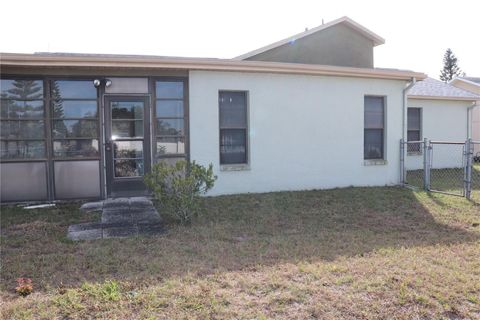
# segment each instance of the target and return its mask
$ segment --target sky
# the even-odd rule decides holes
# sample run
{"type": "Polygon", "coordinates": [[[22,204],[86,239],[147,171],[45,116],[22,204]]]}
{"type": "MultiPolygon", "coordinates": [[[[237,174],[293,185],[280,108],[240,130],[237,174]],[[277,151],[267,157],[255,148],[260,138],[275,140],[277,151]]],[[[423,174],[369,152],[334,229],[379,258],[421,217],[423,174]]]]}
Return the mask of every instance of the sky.
{"type": "Polygon", "coordinates": [[[480,0],[458,0],[454,1],[434,0],[402,0],[390,1],[356,0],[307,1],[303,0],[278,1],[244,0],[240,1],[216,0],[182,1],[140,0],[125,1],[95,0],[62,0],[5,0],[0,3],[0,52],[16,52],[20,53],[49,52],[140,54],[171,56],[231,58],[322,24],[346,15],[386,39],[386,43],[375,48],[375,67],[404,69],[423,72],[438,79],[445,50],[450,47],[458,59],[459,66],[467,75],[480,77],[480,0]]]}

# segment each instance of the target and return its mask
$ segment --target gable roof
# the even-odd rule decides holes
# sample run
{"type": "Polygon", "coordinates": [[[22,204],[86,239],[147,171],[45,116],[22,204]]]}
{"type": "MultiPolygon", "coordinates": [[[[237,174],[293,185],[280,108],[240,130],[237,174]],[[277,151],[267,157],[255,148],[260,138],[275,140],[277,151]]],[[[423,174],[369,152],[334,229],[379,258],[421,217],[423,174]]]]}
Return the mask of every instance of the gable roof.
{"type": "Polygon", "coordinates": [[[292,42],[310,35],[314,33],[319,32],[333,26],[340,24],[345,24],[347,25],[367,38],[372,40],[375,46],[386,43],[384,39],[378,35],[359,24],[348,17],[345,16],[301,33],[292,36],[271,44],[238,56],[232,59],[239,60],[243,60],[283,45],[292,42]]]}
{"type": "Polygon", "coordinates": [[[411,98],[422,99],[445,100],[461,100],[474,101],[480,99],[480,95],[478,95],[443,82],[432,78],[426,78],[425,80],[417,82],[408,92],[408,97],[411,98]]]}

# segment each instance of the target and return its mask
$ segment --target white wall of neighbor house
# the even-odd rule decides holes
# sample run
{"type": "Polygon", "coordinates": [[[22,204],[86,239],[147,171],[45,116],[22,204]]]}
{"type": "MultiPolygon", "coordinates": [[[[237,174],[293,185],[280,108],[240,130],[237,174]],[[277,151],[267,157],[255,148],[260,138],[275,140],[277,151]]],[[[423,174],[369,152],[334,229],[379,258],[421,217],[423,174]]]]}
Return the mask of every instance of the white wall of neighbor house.
{"type": "Polygon", "coordinates": [[[472,107],[471,116],[471,137],[474,142],[475,142],[474,147],[474,152],[476,156],[480,154],[480,101],[476,101],[477,106],[473,108],[472,107]]]}
{"type": "MultiPolygon", "coordinates": [[[[480,100],[475,103],[479,106],[472,109],[471,117],[472,121],[471,138],[475,141],[480,142],[480,100]]],[[[480,95],[480,84],[476,84],[469,82],[467,82],[457,79],[449,83],[454,86],[468,91],[480,95]]],[[[474,150],[475,154],[480,153],[480,144],[474,144],[474,150]]]]}
{"type": "Polygon", "coordinates": [[[190,149],[191,159],[205,165],[212,163],[218,179],[209,195],[329,188],[353,186],[375,186],[394,185],[399,183],[399,144],[402,134],[402,93],[406,81],[337,77],[225,72],[191,71],[189,76],[190,122],[190,149]],[[249,153],[248,169],[233,171],[221,170],[219,158],[219,90],[248,90],[249,153]],[[366,165],[364,158],[364,95],[386,96],[385,155],[386,165],[366,165]]]}
{"type": "MultiPolygon", "coordinates": [[[[472,139],[480,142],[480,101],[477,101],[478,106],[473,108],[472,111],[472,139]]],[[[480,152],[480,146],[478,151],[480,152]]]]}
{"type": "MultiPolygon", "coordinates": [[[[413,108],[421,108],[421,139],[427,138],[434,141],[465,142],[467,138],[467,111],[469,106],[471,106],[471,102],[467,101],[458,101],[418,99],[408,98],[408,107],[413,108]]],[[[463,162],[463,145],[433,145],[433,155],[432,164],[433,168],[450,168],[461,167],[463,162]]],[[[411,170],[423,168],[423,153],[408,153],[406,159],[406,168],[411,170]]]]}

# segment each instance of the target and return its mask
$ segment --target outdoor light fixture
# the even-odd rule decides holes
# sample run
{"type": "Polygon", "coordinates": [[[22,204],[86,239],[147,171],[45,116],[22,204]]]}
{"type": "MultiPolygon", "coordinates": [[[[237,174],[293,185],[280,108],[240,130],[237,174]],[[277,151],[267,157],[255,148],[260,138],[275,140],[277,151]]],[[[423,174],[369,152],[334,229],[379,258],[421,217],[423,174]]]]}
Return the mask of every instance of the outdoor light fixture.
{"type": "Polygon", "coordinates": [[[93,80],[93,83],[96,88],[99,88],[103,83],[105,86],[106,87],[110,87],[112,83],[113,82],[109,79],[97,79],[93,80]]]}

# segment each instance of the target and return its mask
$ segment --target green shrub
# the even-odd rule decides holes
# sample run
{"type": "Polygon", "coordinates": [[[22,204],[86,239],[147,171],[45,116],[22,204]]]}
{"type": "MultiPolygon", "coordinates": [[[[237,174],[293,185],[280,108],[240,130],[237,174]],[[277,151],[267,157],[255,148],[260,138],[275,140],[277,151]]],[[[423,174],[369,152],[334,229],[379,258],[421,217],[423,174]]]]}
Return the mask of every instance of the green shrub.
{"type": "Polygon", "coordinates": [[[164,213],[181,223],[190,223],[193,217],[198,215],[203,209],[199,202],[200,196],[212,188],[217,177],[213,173],[213,166],[211,163],[207,168],[196,163],[182,160],[177,161],[175,165],[170,165],[162,161],[154,165],[150,173],[145,175],[144,179],[147,186],[153,193],[155,199],[162,208],[164,213]]]}

